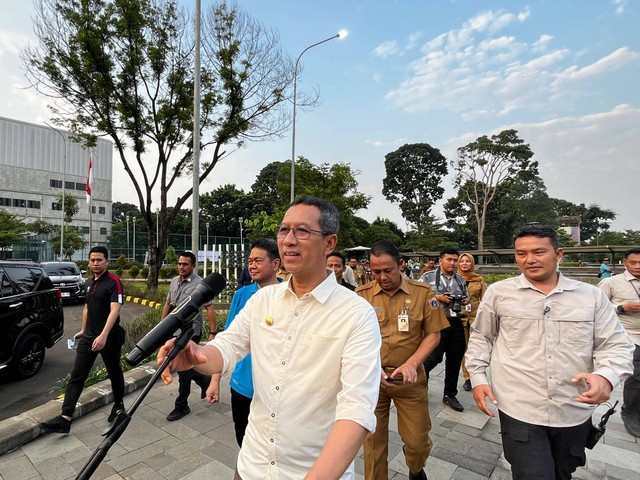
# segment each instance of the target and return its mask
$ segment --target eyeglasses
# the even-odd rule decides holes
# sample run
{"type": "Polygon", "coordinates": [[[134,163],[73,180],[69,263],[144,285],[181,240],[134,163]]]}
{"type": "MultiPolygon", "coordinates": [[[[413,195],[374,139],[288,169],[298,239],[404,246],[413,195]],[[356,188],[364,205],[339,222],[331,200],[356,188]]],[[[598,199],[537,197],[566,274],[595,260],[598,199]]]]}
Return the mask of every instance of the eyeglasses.
{"type": "Polygon", "coordinates": [[[319,230],[315,230],[302,227],[296,227],[292,228],[283,226],[280,226],[277,231],[277,238],[283,239],[287,237],[290,232],[293,232],[294,237],[299,240],[304,240],[309,239],[312,233],[315,233],[321,235],[331,235],[331,232],[323,232],[319,230]]]}

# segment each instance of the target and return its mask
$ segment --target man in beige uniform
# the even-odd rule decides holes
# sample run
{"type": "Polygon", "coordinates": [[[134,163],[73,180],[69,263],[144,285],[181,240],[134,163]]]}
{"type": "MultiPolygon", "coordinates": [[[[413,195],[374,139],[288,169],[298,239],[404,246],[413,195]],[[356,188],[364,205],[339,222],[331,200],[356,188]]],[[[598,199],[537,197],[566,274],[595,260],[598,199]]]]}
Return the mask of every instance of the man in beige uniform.
{"type": "Polygon", "coordinates": [[[399,434],[404,444],[404,452],[409,472],[409,479],[427,479],[423,469],[431,450],[431,441],[428,435],[431,427],[428,404],[427,383],[423,362],[437,345],[440,339],[440,330],[450,326],[433,293],[426,284],[404,278],[401,273],[405,265],[395,245],[387,241],[379,241],[374,244],[370,252],[370,265],[375,281],[358,288],[356,292],[375,308],[382,337],[381,358],[382,364],[380,392],[376,410],[377,426],[375,432],[367,436],[364,443],[365,475],[366,480],[386,480],[388,476],[388,432],[389,412],[392,400],[397,409],[399,434]]]}

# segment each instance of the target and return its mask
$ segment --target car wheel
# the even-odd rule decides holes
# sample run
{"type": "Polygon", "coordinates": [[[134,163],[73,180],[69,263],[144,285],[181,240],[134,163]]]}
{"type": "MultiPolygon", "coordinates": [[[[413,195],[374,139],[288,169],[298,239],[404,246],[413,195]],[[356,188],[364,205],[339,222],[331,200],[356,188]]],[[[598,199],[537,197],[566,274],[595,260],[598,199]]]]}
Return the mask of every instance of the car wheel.
{"type": "Polygon", "coordinates": [[[41,368],[44,362],[45,354],[45,345],[43,340],[38,334],[32,333],[25,336],[16,349],[13,362],[13,371],[16,377],[20,379],[26,379],[36,374],[41,368]]]}

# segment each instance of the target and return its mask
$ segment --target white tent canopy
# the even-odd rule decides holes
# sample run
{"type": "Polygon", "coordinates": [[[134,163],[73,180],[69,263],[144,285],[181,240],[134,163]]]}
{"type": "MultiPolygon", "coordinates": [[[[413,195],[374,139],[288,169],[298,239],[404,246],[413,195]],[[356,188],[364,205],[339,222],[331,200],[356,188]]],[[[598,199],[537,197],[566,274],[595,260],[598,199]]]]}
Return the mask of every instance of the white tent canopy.
{"type": "Polygon", "coordinates": [[[368,251],[371,249],[368,247],[361,246],[358,246],[354,247],[344,249],[347,251],[368,251]]]}

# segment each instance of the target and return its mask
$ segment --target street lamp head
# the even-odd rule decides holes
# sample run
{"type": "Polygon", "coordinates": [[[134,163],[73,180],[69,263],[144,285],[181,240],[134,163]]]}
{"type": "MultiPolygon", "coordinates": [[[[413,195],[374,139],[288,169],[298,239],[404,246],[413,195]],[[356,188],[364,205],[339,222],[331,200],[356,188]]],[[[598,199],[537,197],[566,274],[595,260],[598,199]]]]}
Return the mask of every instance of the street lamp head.
{"type": "Polygon", "coordinates": [[[348,35],[348,31],[345,29],[343,29],[338,32],[337,36],[339,39],[343,39],[347,37],[348,35]]]}

